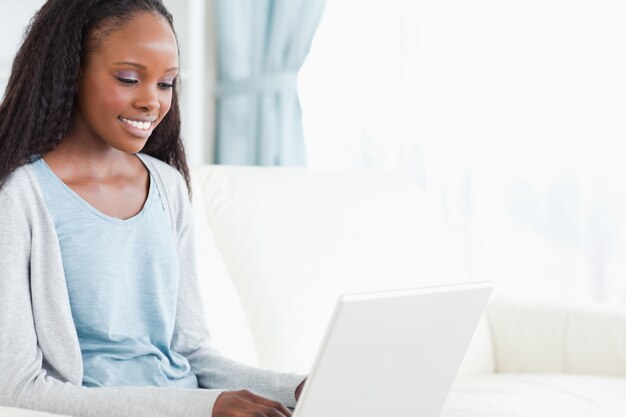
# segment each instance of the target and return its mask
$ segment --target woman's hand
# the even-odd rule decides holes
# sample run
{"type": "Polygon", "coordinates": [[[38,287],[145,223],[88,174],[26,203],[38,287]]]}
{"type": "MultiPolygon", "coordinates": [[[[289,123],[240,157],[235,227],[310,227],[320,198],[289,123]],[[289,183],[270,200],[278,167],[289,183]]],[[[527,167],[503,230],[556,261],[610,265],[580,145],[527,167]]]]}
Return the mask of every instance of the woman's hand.
{"type": "Polygon", "coordinates": [[[298,401],[300,397],[301,393],[306,381],[306,377],[298,386],[296,389],[295,394],[296,401],[298,401]]]}
{"type": "Polygon", "coordinates": [[[246,390],[240,391],[230,391],[224,392],[218,396],[213,409],[212,417],[291,417],[292,413],[282,404],[256,395],[246,390]]]}

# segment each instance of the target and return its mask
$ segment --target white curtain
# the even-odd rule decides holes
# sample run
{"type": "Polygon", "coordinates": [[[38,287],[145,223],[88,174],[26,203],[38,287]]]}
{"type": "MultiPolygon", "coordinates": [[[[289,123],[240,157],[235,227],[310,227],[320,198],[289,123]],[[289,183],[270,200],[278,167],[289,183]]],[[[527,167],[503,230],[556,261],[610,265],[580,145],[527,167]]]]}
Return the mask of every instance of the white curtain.
{"type": "Polygon", "coordinates": [[[330,0],[299,81],[304,118],[304,131],[310,167],[326,169],[359,169],[392,171],[415,176],[437,201],[473,279],[493,279],[502,291],[524,296],[564,300],[593,300],[626,303],[626,52],[626,4],[620,1],[546,0],[515,1],[487,0],[386,0],[330,0]]]}

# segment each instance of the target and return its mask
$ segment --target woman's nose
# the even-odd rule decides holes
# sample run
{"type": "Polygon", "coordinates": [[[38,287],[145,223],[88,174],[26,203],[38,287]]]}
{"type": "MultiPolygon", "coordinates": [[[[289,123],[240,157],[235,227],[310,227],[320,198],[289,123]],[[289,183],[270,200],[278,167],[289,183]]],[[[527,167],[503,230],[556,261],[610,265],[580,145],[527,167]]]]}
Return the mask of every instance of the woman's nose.
{"type": "Polygon", "coordinates": [[[152,111],[158,109],[160,105],[157,88],[156,87],[146,86],[139,91],[134,103],[134,106],[139,109],[146,111],[152,111]]]}

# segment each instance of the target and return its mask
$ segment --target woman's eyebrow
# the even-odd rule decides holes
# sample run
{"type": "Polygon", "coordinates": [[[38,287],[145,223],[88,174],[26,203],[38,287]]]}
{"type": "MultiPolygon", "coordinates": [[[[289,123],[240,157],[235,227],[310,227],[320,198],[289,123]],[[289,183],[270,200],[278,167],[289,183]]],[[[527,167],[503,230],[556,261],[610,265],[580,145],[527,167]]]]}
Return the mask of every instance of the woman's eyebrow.
{"type": "MultiPolygon", "coordinates": [[[[136,67],[143,70],[146,70],[147,68],[146,66],[138,63],[124,61],[122,62],[116,62],[113,64],[118,65],[128,65],[136,67]]],[[[172,67],[165,70],[165,72],[167,72],[174,71],[180,69],[177,67],[172,67]]]]}

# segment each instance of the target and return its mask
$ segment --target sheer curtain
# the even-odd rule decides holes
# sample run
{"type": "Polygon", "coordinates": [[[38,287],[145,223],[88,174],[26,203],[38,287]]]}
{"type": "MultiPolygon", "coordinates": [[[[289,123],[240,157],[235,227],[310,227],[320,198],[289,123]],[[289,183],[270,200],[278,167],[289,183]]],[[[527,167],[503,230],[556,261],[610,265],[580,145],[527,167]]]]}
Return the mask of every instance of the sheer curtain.
{"type": "Polygon", "coordinates": [[[626,35],[626,5],[619,1],[543,0],[504,2],[497,0],[386,0],[330,0],[299,81],[304,117],[304,129],[311,167],[325,169],[359,169],[393,171],[414,176],[437,202],[473,278],[494,280],[501,291],[523,296],[568,300],[597,300],[619,303],[626,302],[626,35]]]}
{"type": "Polygon", "coordinates": [[[216,33],[218,58],[216,98],[217,115],[216,120],[216,140],[215,159],[216,163],[263,165],[303,165],[306,161],[302,128],[301,111],[296,82],[297,75],[308,52],[326,0],[215,0],[216,33]]]}

